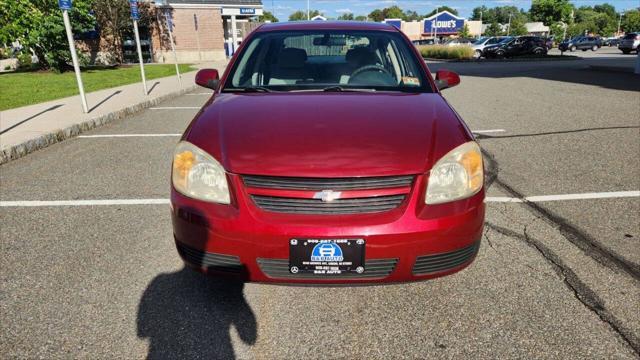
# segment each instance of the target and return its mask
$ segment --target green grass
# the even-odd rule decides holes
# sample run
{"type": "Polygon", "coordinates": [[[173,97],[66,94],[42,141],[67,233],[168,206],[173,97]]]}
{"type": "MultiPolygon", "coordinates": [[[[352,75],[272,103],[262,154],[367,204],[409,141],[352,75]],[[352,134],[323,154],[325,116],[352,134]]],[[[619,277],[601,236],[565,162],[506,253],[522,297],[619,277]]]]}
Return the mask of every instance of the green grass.
{"type": "Polygon", "coordinates": [[[474,54],[474,50],[468,46],[457,46],[435,45],[426,45],[417,47],[424,58],[445,59],[472,59],[474,54]]]}
{"type": "MultiPolygon", "coordinates": [[[[74,73],[70,71],[60,74],[42,71],[7,73],[0,75],[0,110],[5,110],[34,104],[79,94],[74,73]]],[[[112,69],[100,69],[82,70],[82,76],[85,92],[89,92],[134,83],[141,81],[140,73],[138,64],[130,66],[122,66],[112,69]]],[[[168,64],[145,66],[146,80],[175,75],[175,65],[168,64]]],[[[181,73],[195,70],[190,64],[183,64],[179,66],[181,73]]]]}

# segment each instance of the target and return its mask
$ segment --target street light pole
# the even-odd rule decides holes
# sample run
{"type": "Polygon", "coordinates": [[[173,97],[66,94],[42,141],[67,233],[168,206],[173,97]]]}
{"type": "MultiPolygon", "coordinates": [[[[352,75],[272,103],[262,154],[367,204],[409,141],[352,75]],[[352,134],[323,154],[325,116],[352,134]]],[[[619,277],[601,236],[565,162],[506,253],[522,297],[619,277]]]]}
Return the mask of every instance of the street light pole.
{"type": "Polygon", "coordinates": [[[310,20],[310,0],[307,0],[307,20],[310,20]]]}
{"type": "Polygon", "coordinates": [[[483,28],[482,21],[483,12],[481,10],[480,13],[480,24],[481,22],[480,31],[480,36],[479,34],[478,38],[482,37],[482,32],[483,28]]]}
{"type": "Polygon", "coordinates": [[[511,13],[509,14],[508,29],[507,36],[511,35],[510,34],[511,20],[512,15],[511,13]]]}

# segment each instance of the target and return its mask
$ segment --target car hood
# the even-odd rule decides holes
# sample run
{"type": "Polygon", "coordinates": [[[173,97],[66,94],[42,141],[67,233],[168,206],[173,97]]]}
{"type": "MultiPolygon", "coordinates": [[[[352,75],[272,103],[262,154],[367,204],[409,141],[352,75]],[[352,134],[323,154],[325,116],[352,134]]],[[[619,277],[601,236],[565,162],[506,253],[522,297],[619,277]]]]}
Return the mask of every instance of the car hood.
{"type": "Polygon", "coordinates": [[[472,135],[440,94],[436,93],[409,94],[405,93],[315,93],[262,93],[240,94],[223,93],[207,103],[190,126],[183,138],[211,154],[231,173],[282,176],[337,177],[377,176],[425,173],[436,160],[456,146],[472,139],[472,135]]]}

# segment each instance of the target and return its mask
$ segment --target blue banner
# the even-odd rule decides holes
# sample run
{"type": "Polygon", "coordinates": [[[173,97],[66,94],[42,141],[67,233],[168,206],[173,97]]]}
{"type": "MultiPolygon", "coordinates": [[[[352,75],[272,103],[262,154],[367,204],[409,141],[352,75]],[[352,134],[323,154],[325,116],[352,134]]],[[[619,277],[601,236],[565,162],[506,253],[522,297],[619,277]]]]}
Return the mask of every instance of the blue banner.
{"type": "Polygon", "coordinates": [[[240,14],[243,15],[254,15],[255,13],[255,8],[240,8],[240,14]]]}
{"type": "Polygon", "coordinates": [[[134,20],[139,20],[139,12],[138,5],[137,1],[133,0],[131,1],[130,2],[131,14],[131,18],[134,20]]]}
{"type": "Polygon", "coordinates": [[[63,10],[70,10],[72,7],[72,0],[58,0],[58,4],[60,9],[63,10]]]}
{"type": "Polygon", "coordinates": [[[401,29],[402,20],[400,19],[385,19],[384,21],[385,23],[393,26],[397,28],[397,29],[401,29]]]}

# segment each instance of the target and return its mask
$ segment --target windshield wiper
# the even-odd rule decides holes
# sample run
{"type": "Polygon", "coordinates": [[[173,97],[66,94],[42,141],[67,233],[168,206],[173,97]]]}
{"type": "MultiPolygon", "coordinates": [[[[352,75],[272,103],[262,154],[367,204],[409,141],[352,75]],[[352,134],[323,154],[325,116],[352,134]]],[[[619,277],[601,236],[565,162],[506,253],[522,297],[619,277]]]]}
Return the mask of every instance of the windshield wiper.
{"type": "Polygon", "coordinates": [[[359,88],[347,88],[337,85],[335,86],[331,86],[323,88],[322,91],[329,92],[373,92],[377,91],[375,89],[359,88]]]}
{"type": "Polygon", "coordinates": [[[223,90],[225,91],[236,92],[272,92],[274,91],[265,87],[257,86],[254,87],[236,88],[229,88],[223,90]]]}

